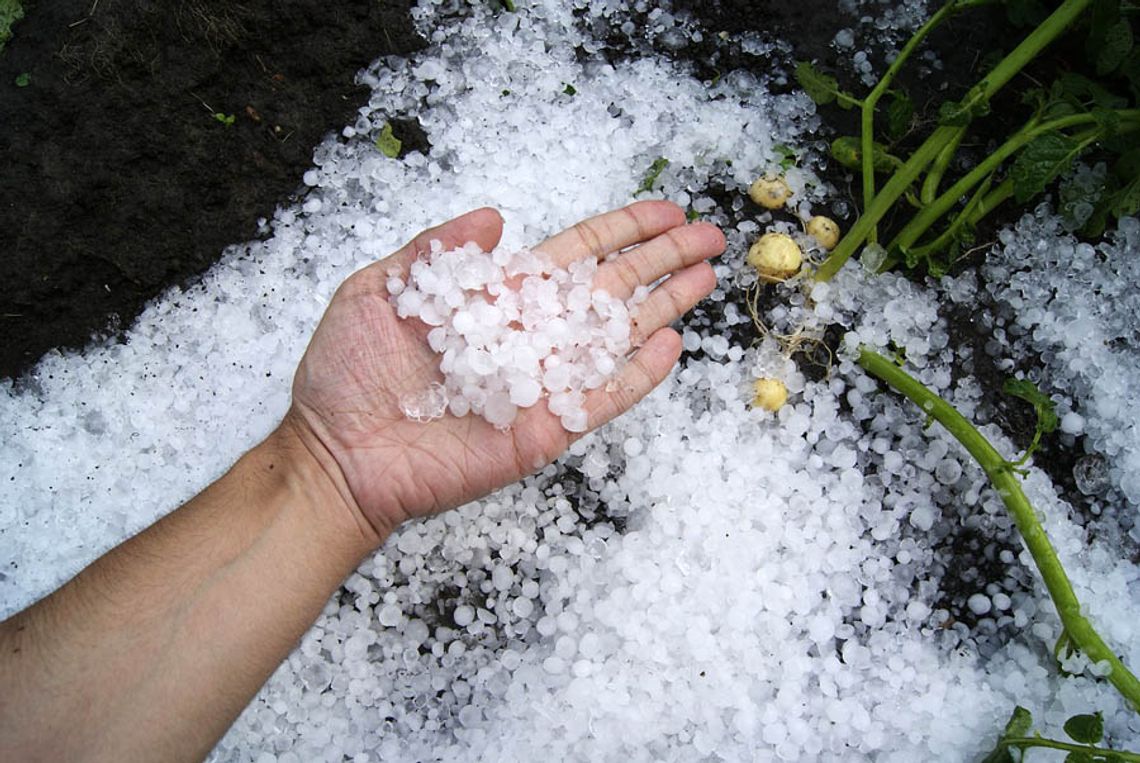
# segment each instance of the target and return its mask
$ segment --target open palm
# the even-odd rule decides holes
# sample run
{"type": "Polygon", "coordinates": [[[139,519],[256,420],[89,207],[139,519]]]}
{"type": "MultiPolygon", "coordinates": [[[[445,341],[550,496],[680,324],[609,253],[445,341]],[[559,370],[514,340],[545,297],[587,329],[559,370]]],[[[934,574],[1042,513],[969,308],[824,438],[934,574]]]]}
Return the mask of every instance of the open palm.
{"type": "MultiPolygon", "coordinates": [[[[366,522],[383,538],[403,520],[455,507],[515,481],[556,459],[578,435],[567,432],[542,403],[520,411],[510,430],[500,431],[476,415],[443,417],[425,424],[405,418],[400,405],[402,395],[419,392],[441,379],[438,356],[427,346],[428,327],[417,320],[398,319],[384,284],[394,271],[406,279],[411,263],[437,240],[448,250],[472,240],[488,251],[499,243],[503,222],[496,211],[485,207],[424,232],[394,254],[350,276],[338,290],[315,333],[295,376],[290,416],[335,475],[366,522]]],[[[712,290],[716,280],[706,259],[724,250],[723,234],[707,222],[686,225],[683,210],[669,202],[641,202],[579,223],[536,247],[561,267],[584,257],[604,258],[607,254],[635,247],[600,265],[595,285],[624,300],[640,285],[648,286],[667,276],[640,306],[633,327],[633,344],[639,348],[614,382],[587,394],[588,427],[594,429],[634,405],[666,376],[680,354],[680,338],[668,325],[712,290]]]]}

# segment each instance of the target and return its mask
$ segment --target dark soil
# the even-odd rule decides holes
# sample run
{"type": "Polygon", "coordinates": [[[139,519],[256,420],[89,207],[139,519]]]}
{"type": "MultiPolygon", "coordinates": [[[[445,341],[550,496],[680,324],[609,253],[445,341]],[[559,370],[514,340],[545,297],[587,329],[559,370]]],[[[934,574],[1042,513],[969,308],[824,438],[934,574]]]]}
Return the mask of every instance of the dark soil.
{"type": "Polygon", "coordinates": [[[82,347],[92,335],[127,328],[146,302],[167,287],[195,278],[217,259],[226,245],[254,238],[258,221],[296,192],[314,146],[330,131],[352,122],[368,91],[353,84],[355,72],[382,54],[407,54],[423,45],[410,26],[409,0],[349,0],[332,4],[310,0],[222,2],[218,0],[179,0],[166,4],[145,0],[26,0],[26,15],[0,57],[0,251],[0,336],[0,378],[20,375],[51,347],[82,347]],[[16,87],[16,78],[28,73],[28,86],[16,87]]]}

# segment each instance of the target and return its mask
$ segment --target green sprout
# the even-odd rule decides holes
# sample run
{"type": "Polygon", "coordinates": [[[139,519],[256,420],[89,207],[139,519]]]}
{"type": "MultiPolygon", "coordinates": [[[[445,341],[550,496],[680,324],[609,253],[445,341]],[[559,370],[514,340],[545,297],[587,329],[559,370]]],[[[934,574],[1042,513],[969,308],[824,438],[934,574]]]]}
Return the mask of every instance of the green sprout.
{"type": "Polygon", "coordinates": [[[235,115],[231,114],[228,115],[222,112],[215,112],[212,116],[218,122],[228,127],[232,126],[235,121],[235,115]]]}
{"type": "Polygon", "coordinates": [[[393,133],[393,129],[390,123],[385,123],[378,137],[375,139],[374,144],[380,151],[383,155],[389,158],[394,158],[398,157],[402,148],[402,142],[393,133]]]}
{"type": "Polygon", "coordinates": [[[1059,422],[1055,410],[1055,405],[1051,398],[1041,392],[1033,382],[1025,379],[1008,379],[1003,386],[1003,391],[1007,394],[1020,398],[1033,406],[1036,414],[1036,422],[1034,435],[1030,444],[1023,456],[1012,464],[1018,467],[1026,463],[1032,454],[1038,449],[1043,435],[1051,433],[1056,430],[1059,422]]]}
{"type": "Polygon", "coordinates": [[[643,179],[641,183],[633,195],[637,196],[643,193],[650,192],[661,174],[669,164],[669,160],[663,157],[660,157],[654,160],[643,179]]]}
{"type": "Polygon", "coordinates": [[[1016,706],[994,749],[983,759],[981,763],[1015,763],[1023,758],[1014,756],[1012,749],[1022,753],[1031,748],[1042,748],[1068,752],[1065,760],[1069,763],[1140,763],[1140,754],[1098,746],[1104,737],[1104,725],[1102,713],[1073,715],[1065,721],[1062,729],[1072,742],[1047,738],[1036,732],[1031,734],[1033,722],[1032,714],[1024,707],[1016,706]]]}

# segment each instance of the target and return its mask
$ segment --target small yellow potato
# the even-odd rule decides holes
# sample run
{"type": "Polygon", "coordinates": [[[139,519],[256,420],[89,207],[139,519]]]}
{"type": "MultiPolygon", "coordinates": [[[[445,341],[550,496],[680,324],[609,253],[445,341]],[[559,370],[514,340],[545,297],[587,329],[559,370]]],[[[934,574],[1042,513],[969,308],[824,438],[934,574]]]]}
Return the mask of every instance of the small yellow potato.
{"type": "Polygon", "coordinates": [[[770,210],[782,208],[791,196],[792,192],[782,177],[773,177],[765,176],[754,181],[749,188],[749,197],[759,205],[770,210]]]}
{"type": "Polygon", "coordinates": [[[817,240],[823,249],[830,251],[837,245],[840,237],[840,230],[838,224],[830,218],[816,215],[812,217],[806,225],[806,232],[817,240]]]}
{"type": "Polygon", "coordinates": [[[794,239],[784,233],[766,233],[750,247],[746,259],[749,265],[756,269],[762,280],[774,283],[783,281],[799,272],[803,260],[802,251],[794,239]]]}
{"type": "Polygon", "coordinates": [[[754,394],[752,405],[773,412],[777,411],[787,402],[788,392],[784,383],[778,379],[768,378],[760,378],[755,381],[753,389],[754,394]]]}

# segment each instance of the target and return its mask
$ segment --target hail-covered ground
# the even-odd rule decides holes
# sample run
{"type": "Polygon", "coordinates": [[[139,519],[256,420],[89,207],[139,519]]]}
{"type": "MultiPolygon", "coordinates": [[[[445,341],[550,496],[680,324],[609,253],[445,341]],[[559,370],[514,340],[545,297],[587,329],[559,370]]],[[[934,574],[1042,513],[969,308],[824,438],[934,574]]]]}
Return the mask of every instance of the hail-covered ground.
{"type": "MultiPolygon", "coordinates": [[[[5,388],[0,406],[0,615],[13,612],[48,592],[105,550],[188,498],[272,429],[287,407],[290,375],[331,293],[348,273],[390,252],[418,230],[483,204],[503,211],[508,245],[532,244],[585,216],[628,203],[656,158],[670,160],[648,196],[667,197],[726,227],[730,247],[716,266],[721,288],[682,326],[686,355],[675,373],[629,414],[576,444],[567,456],[533,477],[447,515],[407,525],[353,575],[214,752],[220,760],[972,760],[992,745],[1015,703],[1029,707],[1047,732],[1073,713],[1103,711],[1112,744],[1140,746],[1140,723],[1093,666],[1071,657],[1063,676],[1050,656],[1060,623],[1000,502],[975,464],[946,433],[856,369],[849,352],[860,343],[904,353],[913,372],[976,421],[991,421],[996,393],[977,380],[982,367],[1029,371],[1060,405],[1062,445],[1078,450],[1072,496],[1034,467],[1023,482],[1092,620],[1127,664],[1140,667],[1140,570],[1135,563],[1140,472],[1135,324],[1140,225],[1127,220],[1098,247],[1074,242],[1045,210],[1006,231],[979,272],[920,286],[896,276],[868,276],[853,262],[829,285],[786,284],[763,300],[766,338],[753,342],[744,251],[765,228],[796,225],[748,215],[743,191],[794,147],[804,168],[790,174],[800,213],[826,212],[833,194],[812,175],[820,121],[804,95],[770,95],[769,82],[737,72],[705,84],[662,57],[607,62],[571,4],[549,2],[498,15],[481,6],[451,14],[427,4],[416,12],[430,46],[414,58],[377,61],[361,78],[374,92],[358,121],[316,149],[305,200],[267,220],[265,240],[233,248],[197,287],[169,293],[150,307],[122,344],[92,346],[82,354],[48,357],[31,376],[5,388]],[[393,117],[418,118],[431,151],[389,159],[371,142],[393,117]],[[792,397],[776,415],[749,407],[749,385],[760,375],[784,380],[792,397]],[[993,337],[988,343],[954,341],[947,319],[966,311],[993,337]],[[783,334],[794,345],[827,368],[791,361],[783,334]],[[811,339],[825,334],[840,338],[831,356],[811,339]]],[[[647,35],[692,35],[701,31],[669,14],[649,14],[647,35]]],[[[624,14],[593,2],[583,13],[630,34],[624,14]]],[[[1017,447],[989,423],[982,430],[1011,458],[1017,447]]],[[[726,41],[763,56],[773,51],[748,39],[726,41]]]]}

